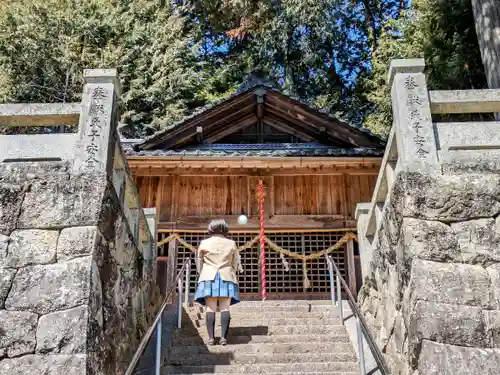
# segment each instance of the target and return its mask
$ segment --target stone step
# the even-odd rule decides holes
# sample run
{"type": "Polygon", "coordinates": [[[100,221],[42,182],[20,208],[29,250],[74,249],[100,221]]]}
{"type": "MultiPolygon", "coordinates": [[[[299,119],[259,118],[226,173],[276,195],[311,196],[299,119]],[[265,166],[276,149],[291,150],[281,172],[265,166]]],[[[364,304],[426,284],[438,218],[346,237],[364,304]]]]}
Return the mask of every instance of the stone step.
{"type": "Polygon", "coordinates": [[[173,366],[169,365],[164,367],[162,375],[173,374],[212,374],[216,373],[223,374],[282,374],[284,373],[296,375],[300,373],[311,375],[318,373],[331,374],[337,372],[352,372],[357,373],[359,370],[357,362],[298,362],[296,363],[281,363],[277,364],[267,363],[268,364],[259,363],[240,365],[216,365],[194,366],[173,366]]]}
{"type": "Polygon", "coordinates": [[[253,364],[262,363],[267,364],[278,363],[287,363],[302,362],[307,356],[307,360],[320,363],[323,362],[348,362],[357,361],[352,349],[346,352],[320,353],[308,353],[305,355],[302,353],[236,353],[229,352],[201,354],[194,356],[174,355],[170,355],[168,361],[169,365],[220,365],[243,364],[253,364]]]}
{"type": "Polygon", "coordinates": [[[303,300],[290,299],[286,300],[275,300],[257,301],[242,301],[232,307],[256,306],[262,305],[263,306],[279,306],[283,305],[287,306],[294,305],[331,305],[331,299],[319,299],[303,300]]]}
{"type": "MultiPolygon", "coordinates": [[[[265,326],[301,325],[340,325],[340,318],[323,318],[319,317],[299,318],[261,318],[249,319],[248,317],[236,318],[232,316],[231,319],[231,327],[235,328],[240,327],[265,326]]],[[[183,327],[190,327],[194,325],[199,327],[201,326],[205,326],[205,321],[204,320],[188,321],[183,321],[183,327]]],[[[216,319],[216,326],[220,326],[220,319],[216,319]]]]}
{"type": "MultiPolygon", "coordinates": [[[[295,342],[306,343],[326,343],[337,342],[350,343],[350,340],[345,330],[338,333],[331,333],[327,335],[313,335],[307,334],[285,335],[287,334],[280,335],[278,334],[269,336],[267,335],[256,335],[252,336],[248,335],[234,335],[234,333],[230,333],[228,340],[229,344],[254,344],[291,343],[295,342]]],[[[188,336],[176,333],[176,337],[174,341],[175,345],[189,345],[204,344],[206,341],[206,334],[204,331],[202,334],[193,336],[188,336]]],[[[220,337],[220,332],[216,331],[216,337],[220,337]]]]}
{"type": "MultiPolygon", "coordinates": [[[[314,335],[326,335],[333,334],[337,335],[346,334],[346,330],[344,326],[340,325],[306,325],[298,324],[296,325],[286,325],[262,326],[232,327],[230,328],[229,335],[234,336],[277,335],[283,334],[292,335],[297,335],[295,334],[303,335],[307,334],[314,335]]],[[[192,326],[188,327],[185,327],[180,331],[187,336],[196,336],[205,331],[205,327],[197,327],[192,326]]]]}
{"type": "Polygon", "coordinates": [[[255,354],[249,353],[233,353],[231,352],[219,353],[199,354],[193,357],[187,357],[183,355],[170,355],[168,361],[169,365],[176,366],[188,365],[193,366],[216,365],[227,365],[253,363],[263,363],[267,364],[274,363],[289,363],[300,362],[307,358],[308,361],[319,362],[352,362],[356,361],[356,357],[351,350],[347,352],[323,353],[308,353],[305,355],[302,353],[259,353],[255,354]]]}
{"type": "Polygon", "coordinates": [[[191,356],[210,353],[225,353],[229,352],[234,353],[257,354],[288,353],[317,353],[321,352],[328,353],[352,353],[353,349],[350,342],[333,342],[318,342],[314,343],[302,342],[270,343],[263,343],[259,344],[250,343],[245,345],[237,344],[230,344],[226,346],[217,345],[215,346],[207,346],[204,344],[199,344],[179,346],[175,346],[170,349],[171,355],[191,356]]]}
{"type": "MultiPolygon", "coordinates": [[[[334,372],[328,371],[324,372],[293,372],[271,373],[266,373],[266,375],[359,375],[359,371],[340,371],[342,372],[336,371],[334,372]]],[[[213,371],[208,373],[184,373],[186,374],[174,373],[177,375],[194,375],[192,374],[201,375],[214,375],[213,371]]],[[[226,375],[258,375],[252,372],[248,373],[232,373],[230,372],[226,375]]],[[[144,374],[140,373],[135,375],[151,375],[145,372],[144,374]]],[[[162,375],[170,374],[163,372],[162,375]]]]}
{"type": "MultiPolygon", "coordinates": [[[[242,306],[236,305],[231,307],[231,313],[238,313],[271,314],[284,312],[305,313],[309,312],[314,313],[334,311],[338,310],[337,308],[330,305],[292,305],[264,306],[260,305],[254,306],[242,306]]],[[[187,310],[202,311],[202,307],[193,308],[195,307],[191,307],[187,310]]]]}
{"type": "MultiPolygon", "coordinates": [[[[231,315],[232,319],[240,319],[245,317],[249,319],[272,318],[340,318],[337,308],[328,310],[316,312],[283,310],[279,311],[262,311],[254,312],[253,310],[245,311],[237,311],[231,310],[231,315]]],[[[191,311],[183,314],[183,318],[189,318],[204,319],[206,313],[200,309],[199,311],[191,311]]],[[[220,316],[218,312],[216,316],[220,316]]]]}

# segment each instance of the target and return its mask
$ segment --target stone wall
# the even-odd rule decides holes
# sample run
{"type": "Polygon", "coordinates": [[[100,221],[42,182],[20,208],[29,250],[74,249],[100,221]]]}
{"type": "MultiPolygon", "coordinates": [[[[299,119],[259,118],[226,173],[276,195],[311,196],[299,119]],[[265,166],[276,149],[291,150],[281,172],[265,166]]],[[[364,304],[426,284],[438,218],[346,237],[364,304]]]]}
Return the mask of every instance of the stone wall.
{"type": "Polygon", "coordinates": [[[72,175],[67,164],[0,166],[0,211],[3,216],[0,227],[1,240],[0,255],[0,374],[25,374],[34,371],[50,374],[122,374],[142,336],[151,324],[158,304],[158,292],[153,282],[153,264],[145,260],[142,246],[137,246],[111,182],[103,175],[72,175]]]}
{"type": "MultiPolygon", "coordinates": [[[[395,120],[372,201],[369,205],[358,205],[358,232],[364,284],[359,294],[359,303],[379,347],[385,355],[392,374],[425,375],[490,375],[499,373],[500,359],[500,174],[494,163],[488,163],[492,168],[483,168],[485,161],[491,156],[492,144],[500,145],[500,133],[490,134],[487,145],[481,146],[482,124],[461,125],[461,132],[448,139],[430,117],[432,111],[452,110],[455,114],[463,107],[481,113],[481,98],[485,98],[484,93],[427,93],[422,63],[415,66],[415,61],[402,61],[392,75],[395,120]],[[462,107],[459,99],[465,97],[469,98],[462,107]],[[415,109],[403,108],[412,102],[415,109]],[[422,146],[420,153],[414,150],[422,146]]],[[[499,107],[500,92],[489,96],[488,110],[499,107]]]]}
{"type": "MultiPolygon", "coordinates": [[[[99,130],[104,130],[107,120],[109,134],[100,138],[102,149],[99,154],[92,155],[94,168],[82,167],[89,156],[84,154],[81,146],[70,153],[75,159],[56,162],[20,162],[0,164],[0,374],[23,375],[33,373],[48,375],[122,375],[146,331],[150,327],[160,302],[159,290],[155,285],[155,242],[150,232],[136,192],[117,141],[116,128],[111,115],[101,121],[99,130]]],[[[79,124],[85,123],[87,114],[83,109],[79,124]]],[[[84,126],[78,133],[83,137],[88,137],[84,126]]],[[[22,151],[18,151],[18,158],[23,156],[22,151]]]]}
{"type": "Polygon", "coordinates": [[[359,297],[361,306],[381,349],[385,352],[393,374],[497,374],[500,358],[500,175],[431,176],[414,173],[398,175],[392,191],[390,203],[386,205],[379,230],[373,244],[373,257],[369,274],[365,278],[359,297]]]}

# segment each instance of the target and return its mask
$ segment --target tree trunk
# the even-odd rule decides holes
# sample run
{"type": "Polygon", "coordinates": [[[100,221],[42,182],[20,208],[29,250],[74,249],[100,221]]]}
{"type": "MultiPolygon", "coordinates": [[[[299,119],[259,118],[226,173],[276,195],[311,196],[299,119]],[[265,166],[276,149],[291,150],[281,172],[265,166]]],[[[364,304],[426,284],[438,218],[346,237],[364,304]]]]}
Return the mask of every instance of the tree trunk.
{"type": "Polygon", "coordinates": [[[487,81],[489,89],[500,88],[500,4],[498,0],[471,0],[474,14],[476,31],[487,81]]]}

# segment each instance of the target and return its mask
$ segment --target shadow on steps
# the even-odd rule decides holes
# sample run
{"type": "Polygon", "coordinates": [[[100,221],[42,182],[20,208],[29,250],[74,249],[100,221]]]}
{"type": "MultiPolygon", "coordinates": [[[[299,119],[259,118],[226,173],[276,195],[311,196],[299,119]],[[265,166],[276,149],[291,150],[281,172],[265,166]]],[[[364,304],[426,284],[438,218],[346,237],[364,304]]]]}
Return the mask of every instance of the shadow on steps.
{"type": "MultiPolygon", "coordinates": [[[[207,340],[207,335],[203,319],[205,314],[200,306],[190,306],[188,311],[184,310],[182,328],[174,333],[171,347],[175,347],[175,351],[170,350],[164,365],[169,365],[169,370],[161,372],[163,375],[171,373],[194,374],[196,366],[203,366],[204,373],[215,373],[215,366],[226,365],[230,365],[235,356],[229,347],[225,351],[223,347],[218,347],[217,350],[210,350],[206,344],[207,340]],[[196,354],[194,357],[192,351],[193,347],[196,347],[196,354]]],[[[243,327],[230,327],[228,338],[228,345],[242,345],[250,343],[254,335],[267,335],[269,330],[267,326],[257,326],[243,327]]],[[[220,327],[216,324],[216,343],[220,338],[220,327]]],[[[221,316],[217,314],[217,320],[221,316]]]]}

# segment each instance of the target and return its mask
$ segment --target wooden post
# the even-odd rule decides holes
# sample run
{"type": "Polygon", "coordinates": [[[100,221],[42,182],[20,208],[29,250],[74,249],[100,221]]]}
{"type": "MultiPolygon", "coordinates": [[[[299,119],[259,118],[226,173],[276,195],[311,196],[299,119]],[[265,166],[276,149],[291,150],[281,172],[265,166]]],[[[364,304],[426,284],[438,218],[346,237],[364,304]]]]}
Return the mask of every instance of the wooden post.
{"type": "MultiPolygon", "coordinates": [[[[169,289],[173,286],[177,272],[177,256],[178,240],[174,239],[168,243],[168,254],[167,273],[166,293],[168,293],[169,289]]],[[[168,302],[173,303],[176,294],[173,294],[168,302]]]]}
{"type": "Polygon", "coordinates": [[[348,284],[352,294],[356,297],[357,293],[356,282],[356,275],[354,257],[354,246],[353,241],[354,240],[350,239],[347,243],[347,254],[348,280],[348,284]]]}
{"type": "Polygon", "coordinates": [[[261,296],[262,300],[267,300],[266,275],[265,255],[264,224],[264,191],[263,182],[260,178],[257,188],[259,195],[260,222],[260,247],[261,255],[260,253],[261,269],[261,296]]]}

